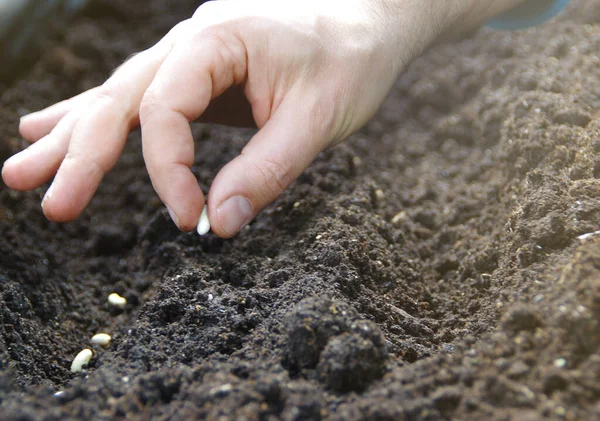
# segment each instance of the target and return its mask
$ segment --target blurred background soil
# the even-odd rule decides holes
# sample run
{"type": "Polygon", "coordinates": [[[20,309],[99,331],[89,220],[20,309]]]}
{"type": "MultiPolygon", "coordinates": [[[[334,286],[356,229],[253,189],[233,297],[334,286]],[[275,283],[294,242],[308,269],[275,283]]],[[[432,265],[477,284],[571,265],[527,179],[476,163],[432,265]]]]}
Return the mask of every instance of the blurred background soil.
{"type": "MultiPolygon", "coordinates": [[[[23,194],[0,187],[0,419],[11,420],[82,418],[287,420],[600,419],[600,235],[580,236],[600,229],[600,0],[579,0],[556,21],[532,30],[502,34],[484,30],[461,42],[435,47],[409,67],[376,117],[346,143],[320,155],[300,179],[233,240],[178,233],[152,189],[142,161],[139,133],[133,133],[123,156],[80,219],[60,226],[44,219],[39,204],[46,187],[23,194]],[[74,375],[69,370],[72,359],[100,330],[114,336],[108,348],[96,347],[88,370],[74,375]],[[106,303],[111,291],[128,298],[127,308],[116,310],[106,303]]],[[[0,85],[0,157],[2,161],[25,146],[17,131],[19,117],[101,83],[127,56],[153,44],[177,22],[191,15],[200,2],[185,0],[95,0],[70,22],[57,21],[34,52],[40,58],[12,82],[0,85]]],[[[194,124],[197,152],[194,171],[205,192],[219,168],[238,153],[253,131],[194,124]]]]}

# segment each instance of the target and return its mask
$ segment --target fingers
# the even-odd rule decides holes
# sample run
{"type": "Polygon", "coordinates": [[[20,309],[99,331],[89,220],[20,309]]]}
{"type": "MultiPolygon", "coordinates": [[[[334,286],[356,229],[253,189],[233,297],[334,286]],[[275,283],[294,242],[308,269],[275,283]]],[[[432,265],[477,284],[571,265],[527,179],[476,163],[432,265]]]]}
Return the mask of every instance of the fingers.
{"type": "Polygon", "coordinates": [[[77,217],[88,204],[105,174],[113,167],[122,151],[129,132],[138,122],[139,105],[144,92],[152,80],[162,61],[168,52],[168,48],[158,44],[153,48],[135,56],[127,62],[101,87],[96,91],[93,97],[81,112],[78,120],[72,132],[66,156],[60,166],[53,182],[42,202],[42,206],[47,219],[59,222],[69,221],[77,217]]]}
{"type": "Polygon", "coordinates": [[[198,118],[206,109],[211,99],[219,95],[232,85],[243,81],[246,73],[246,56],[244,48],[234,36],[225,40],[206,33],[178,46],[171,53],[162,65],[145,95],[140,108],[144,157],[153,186],[160,197],[167,207],[175,224],[183,231],[191,231],[196,227],[204,204],[204,197],[195,177],[190,169],[194,159],[194,145],[189,122],[198,118]]]}
{"type": "Polygon", "coordinates": [[[19,125],[19,130],[22,136],[31,143],[35,142],[50,133],[60,120],[72,110],[77,109],[82,107],[93,98],[99,88],[94,88],[69,99],[57,103],[43,110],[26,115],[21,118],[19,125]]]}
{"type": "Polygon", "coordinates": [[[226,165],[217,175],[211,186],[208,198],[209,216],[212,231],[219,236],[226,238],[234,235],[255,217],[258,212],[278,197],[284,189],[304,171],[321,151],[328,146],[328,125],[318,123],[319,117],[308,107],[304,110],[292,101],[287,101],[251,140],[240,155],[226,165]]]}
{"type": "Polygon", "coordinates": [[[68,151],[50,188],[42,203],[45,215],[51,220],[61,222],[72,220],[80,214],[90,201],[104,175],[112,168],[123,148],[129,129],[129,121],[123,116],[124,110],[117,106],[114,99],[107,97],[96,99],[87,107],[73,131],[68,151]]]}
{"type": "Polygon", "coordinates": [[[72,132],[78,120],[79,115],[73,111],[63,118],[50,133],[24,150],[8,159],[4,164],[2,171],[2,176],[5,183],[12,189],[25,191],[33,189],[38,187],[53,177],[59,167],[67,152],[72,132]]]}
{"type": "MultiPolygon", "coordinates": [[[[22,136],[31,143],[35,142],[48,134],[65,115],[74,109],[79,109],[86,106],[89,102],[94,100],[102,87],[96,87],[66,100],[57,103],[40,111],[31,113],[22,117],[19,124],[19,130],[22,136]]],[[[143,68],[150,57],[154,57],[157,65],[153,73],[168,53],[175,39],[181,32],[185,30],[188,21],[184,21],[177,25],[158,43],[153,47],[139,54],[133,56],[117,69],[107,83],[115,79],[115,75],[119,74],[118,80],[127,84],[134,84],[138,82],[134,79],[127,79],[127,77],[134,77],[138,74],[134,71],[136,67],[140,67],[141,72],[148,69],[143,68]]]]}

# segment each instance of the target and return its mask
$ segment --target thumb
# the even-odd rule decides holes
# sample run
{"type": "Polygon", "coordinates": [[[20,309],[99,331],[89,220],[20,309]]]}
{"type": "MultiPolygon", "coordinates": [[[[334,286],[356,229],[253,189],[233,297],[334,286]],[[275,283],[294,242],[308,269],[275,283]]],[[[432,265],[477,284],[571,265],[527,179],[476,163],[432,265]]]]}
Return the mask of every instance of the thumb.
{"type": "MultiPolygon", "coordinates": [[[[209,215],[212,231],[217,235],[224,238],[232,237],[255,217],[257,213],[274,200],[306,169],[317,155],[329,145],[330,124],[323,124],[323,114],[307,111],[300,111],[298,107],[285,106],[283,103],[261,130],[254,136],[242,151],[240,155],[223,167],[216,177],[211,186],[208,197],[209,215]]],[[[318,107],[306,107],[315,111],[318,107]]]]}

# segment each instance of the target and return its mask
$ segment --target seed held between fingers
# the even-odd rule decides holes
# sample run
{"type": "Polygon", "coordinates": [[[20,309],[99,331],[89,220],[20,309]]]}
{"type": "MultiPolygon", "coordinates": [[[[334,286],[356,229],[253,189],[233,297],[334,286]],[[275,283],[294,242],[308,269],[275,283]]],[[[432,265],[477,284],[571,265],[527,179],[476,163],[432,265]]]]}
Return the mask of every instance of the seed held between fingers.
{"type": "Polygon", "coordinates": [[[205,205],[203,209],[198,223],[197,230],[197,231],[199,235],[203,235],[209,232],[210,230],[210,223],[208,217],[207,205],[205,205]]]}

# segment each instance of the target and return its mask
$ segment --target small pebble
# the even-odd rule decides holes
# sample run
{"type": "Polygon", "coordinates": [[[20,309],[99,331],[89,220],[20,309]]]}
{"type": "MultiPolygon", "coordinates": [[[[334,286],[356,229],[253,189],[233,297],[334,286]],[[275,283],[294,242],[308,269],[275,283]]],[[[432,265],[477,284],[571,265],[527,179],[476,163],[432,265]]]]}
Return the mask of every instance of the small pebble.
{"type": "Polygon", "coordinates": [[[208,217],[208,215],[207,206],[205,205],[202,211],[197,227],[197,231],[199,235],[203,235],[209,232],[210,230],[210,223],[208,217]]]}
{"type": "Polygon", "coordinates": [[[54,394],[53,396],[57,398],[59,398],[66,392],[62,391],[59,391],[55,393],[54,394]]]}
{"type": "Polygon", "coordinates": [[[91,360],[93,354],[90,349],[85,349],[80,351],[74,359],[71,366],[71,372],[76,373],[82,370],[83,366],[88,365],[91,360]]]}
{"type": "Polygon", "coordinates": [[[122,308],[126,306],[127,302],[126,298],[123,297],[116,293],[111,293],[108,297],[108,301],[111,305],[122,308]]]}
{"type": "Polygon", "coordinates": [[[110,342],[112,338],[111,337],[111,336],[105,333],[101,333],[94,335],[91,339],[92,344],[102,345],[103,346],[107,346],[110,342]]]}

